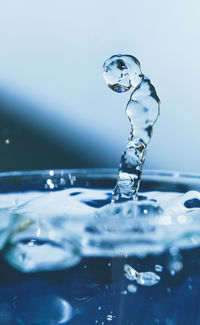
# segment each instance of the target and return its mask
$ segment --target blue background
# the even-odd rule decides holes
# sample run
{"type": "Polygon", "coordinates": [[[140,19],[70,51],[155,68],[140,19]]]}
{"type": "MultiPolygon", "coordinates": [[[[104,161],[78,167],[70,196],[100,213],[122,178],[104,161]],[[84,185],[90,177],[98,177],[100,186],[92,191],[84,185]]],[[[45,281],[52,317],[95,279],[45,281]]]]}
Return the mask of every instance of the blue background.
{"type": "Polygon", "coordinates": [[[132,54],[138,58],[141,63],[143,73],[149,77],[156,88],[161,101],[161,115],[155,126],[152,140],[148,152],[145,168],[200,172],[199,133],[200,114],[199,109],[199,59],[200,55],[199,36],[200,25],[198,1],[170,0],[164,2],[159,0],[125,1],[102,1],[32,0],[1,0],[0,7],[0,147],[1,154],[0,170],[8,170],[79,167],[117,167],[130,130],[129,123],[125,113],[125,107],[130,94],[116,94],[107,87],[102,76],[102,65],[109,56],[120,53],[132,54]]]}

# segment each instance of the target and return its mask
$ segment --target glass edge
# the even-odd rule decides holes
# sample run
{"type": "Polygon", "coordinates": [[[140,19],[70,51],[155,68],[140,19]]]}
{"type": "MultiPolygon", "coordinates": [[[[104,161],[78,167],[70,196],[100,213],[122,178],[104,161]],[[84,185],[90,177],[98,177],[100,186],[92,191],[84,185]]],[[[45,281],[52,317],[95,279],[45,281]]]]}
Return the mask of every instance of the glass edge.
{"type": "MultiPolygon", "coordinates": [[[[99,174],[99,176],[104,174],[104,176],[110,175],[114,175],[117,176],[118,169],[114,168],[80,168],[72,169],[74,168],[69,168],[67,169],[52,169],[36,170],[16,171],[0,172],[0,179],[1,177],[26,176],[30,176],[28,177],[39,175],[49,175],[53,170],[54,174],[74,174],[82,176],[86,175],[91,174],[94,176],[99,174]]],[[[146,179],[153,176],[157,178],[165,178],[169,177],[171,181],[172,177],[175,181],[179,179],[188,179],[188,178],[199,181],[200,179],[200,173],[181,172],[169,170],[144,169],[142,174],[145,178],[146,179]]]]}

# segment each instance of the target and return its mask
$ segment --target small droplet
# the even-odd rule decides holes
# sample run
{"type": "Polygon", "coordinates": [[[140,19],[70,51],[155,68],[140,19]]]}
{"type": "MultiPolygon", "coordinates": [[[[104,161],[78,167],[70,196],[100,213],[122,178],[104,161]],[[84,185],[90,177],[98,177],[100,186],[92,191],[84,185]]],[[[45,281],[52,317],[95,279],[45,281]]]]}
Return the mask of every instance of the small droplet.
{"type": "Polygon", "coordinates": [[[10,140],[9,139],[5,139],[5,144],[10,144],[10,140]]]}
{"type": "Polygon", "coordinates": [[[169,293],[171,293],[171,288],[167,288],[166,291],[169,293]]]}
{"type": "Polygon", "coordinates": [[[192,285],[190,285],[188,286],[189,290],[192,290],[192,285]]]}
{"type": "Polygon", "coordinates": [[[101,310],[103,308],[100,306],[98,306],[98,310],[101,310]]]}
{"type": "Polygon", "coordinates": [[[155,267],[155,271],[158,272],[162,272],[163,270],[163,266],[156,264],[155,267]]]}
{"type": "Polygon", "coordinates": [[[136,293],[137,291],[137,286],[133,285],[134,284],[130,284],[127,286],[127,290],[132,293],[136,293]]]}
{"type": "Polygon", "coordinates": [[[120,293],[123,295],[127,295],[127,290],[125,290],[120,293]]]}
{"type": "Polygon", "coordinates": [[[108,267],[111,267],[111,263],[108,263],[108,267]]]}

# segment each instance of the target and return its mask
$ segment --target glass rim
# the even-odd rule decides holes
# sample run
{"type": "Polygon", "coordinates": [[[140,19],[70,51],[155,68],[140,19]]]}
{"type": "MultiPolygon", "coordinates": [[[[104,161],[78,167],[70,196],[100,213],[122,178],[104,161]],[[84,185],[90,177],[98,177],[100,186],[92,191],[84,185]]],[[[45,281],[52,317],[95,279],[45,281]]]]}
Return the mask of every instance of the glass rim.
{"type": "MultiPolygon", "coordinates": [[[[50,169],[34,170],[14,171],[0,172],[0,179],[4,177],[18,177],[22,176],[29,177],[33,176],[33,177],[41,175],[42,176],[53,176],[57,174],[62,176],[67,175],[72,175],[82,177],[97,177],[104,176],[104,178],[113,178],[113,177],[117,178],[118,170],[117,168],[70,168],[66,169],[50,169]]],[[[163,180],[171,182],[180,182],[187,181],[185,182],[191,181],[195,183],[200,183],[200,173],[182,172],[175,171],[171,170],[149,169],[144,169],[142,173],[142,180],[154,179],[158,181],[163,180]]]]}

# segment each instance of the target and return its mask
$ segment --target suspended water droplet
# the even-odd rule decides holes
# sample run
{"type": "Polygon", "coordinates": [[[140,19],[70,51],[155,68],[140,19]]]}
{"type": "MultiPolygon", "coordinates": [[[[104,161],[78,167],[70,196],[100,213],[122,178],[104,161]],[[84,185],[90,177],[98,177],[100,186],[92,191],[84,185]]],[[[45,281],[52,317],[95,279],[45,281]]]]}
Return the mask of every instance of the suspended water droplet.
{"type": "MultiPolygon", "coordinates": [[[[133,90],[126,108],[126,113],[131,124],[131,131],[126,148],[121,158],[119,169],[118,180],[113,192],[112,202],[118,202],[136,198],[140,183],[141,175],[146,153],[146,150],[152,135],[153,126],[157,119],[159,114],[159,106],[160,102],[155,90],[149,79],[142,74],[139,61],[134,57],[130,55],[114,55],[105,62],[103,66],[104,73],[103,74],[109,88],[119,93],[125,92],[132,88],[133,90]]],[[[149,212],[145,208],[144,214],[149,212]]]]}

